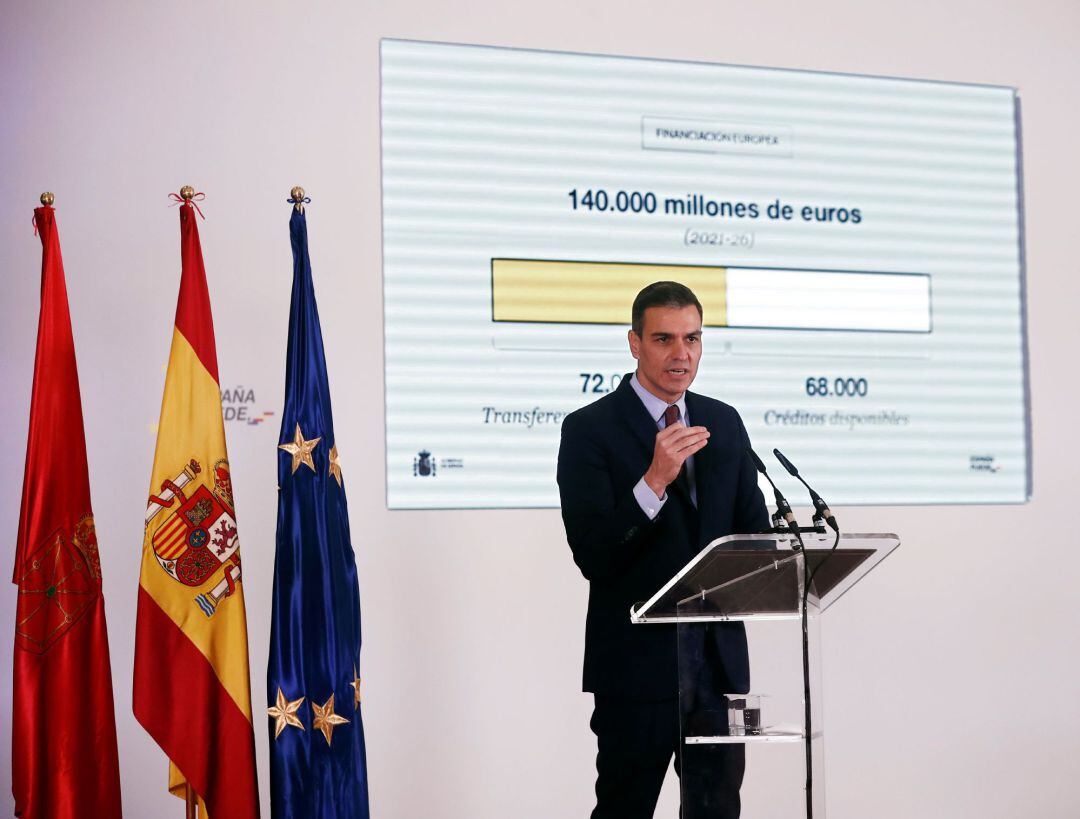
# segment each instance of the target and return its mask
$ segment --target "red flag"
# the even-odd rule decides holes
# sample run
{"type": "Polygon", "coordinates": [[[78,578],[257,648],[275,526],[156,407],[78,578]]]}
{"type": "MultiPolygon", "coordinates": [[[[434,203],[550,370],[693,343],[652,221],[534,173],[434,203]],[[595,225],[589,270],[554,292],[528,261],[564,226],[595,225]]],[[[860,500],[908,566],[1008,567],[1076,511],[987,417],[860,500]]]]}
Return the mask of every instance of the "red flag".
{"type": "Polygon", "coordinates": [[[15,632],[12,722],[12,786],[17,817],[57,819],[122,816],[111,676],[99,557],[91,506],[79,385],[63,267],[53,207],[35,208],[35,221],[43,246],[41,303],[20,521],[13,580],[19,587],[15,632]]]}

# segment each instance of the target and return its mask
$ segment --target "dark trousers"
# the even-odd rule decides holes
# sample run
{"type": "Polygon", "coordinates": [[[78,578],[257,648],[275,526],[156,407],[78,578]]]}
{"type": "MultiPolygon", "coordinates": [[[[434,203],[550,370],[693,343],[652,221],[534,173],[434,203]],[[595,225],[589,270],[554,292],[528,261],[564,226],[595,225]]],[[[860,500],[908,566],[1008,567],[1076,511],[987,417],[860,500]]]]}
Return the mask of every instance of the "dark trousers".
{"type": "MultiPolygon", "coordinates": [[[[740,812],[739,794],[745,766],[744,746],[740,744],[694,745],[679,749],[679,700],[672,699],[655,702],[638,702],[597,695],[590,725],[598,740],[596,792],[597,802],[591,819],[648,819],[652,817],[667,768],[674,754],[675,770],[682,779],[684,798],[681,815],[685,819],[738,819],[740,812]]],[[[716,724],[716,733],[726,733],[727,717],[726,710],[706,715],[689,715],[690,720],[710,719],[723,720],[723,725],[716,724]]]]}

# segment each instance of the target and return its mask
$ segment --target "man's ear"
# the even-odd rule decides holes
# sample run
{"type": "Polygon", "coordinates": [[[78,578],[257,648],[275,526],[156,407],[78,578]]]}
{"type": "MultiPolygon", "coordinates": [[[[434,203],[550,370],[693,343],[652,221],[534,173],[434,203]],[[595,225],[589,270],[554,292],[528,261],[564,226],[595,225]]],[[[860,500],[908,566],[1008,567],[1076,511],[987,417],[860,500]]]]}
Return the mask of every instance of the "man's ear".
{"type": "Polygon", "coordinates": [[[635,360],[639,359],[641,340],[639,336],[635,333],[633,329],[628,330],[628,342],[631,354],[635,360]]]}

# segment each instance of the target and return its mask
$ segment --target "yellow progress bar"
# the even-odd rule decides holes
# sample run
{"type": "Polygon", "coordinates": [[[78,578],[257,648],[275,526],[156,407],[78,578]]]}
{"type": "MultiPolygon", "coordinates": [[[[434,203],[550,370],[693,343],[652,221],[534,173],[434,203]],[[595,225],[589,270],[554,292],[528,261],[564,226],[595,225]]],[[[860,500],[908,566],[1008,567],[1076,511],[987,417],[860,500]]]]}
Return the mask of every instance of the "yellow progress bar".
{"type": "Polygon", "coordinates": [[[663,280],[677,281],[690,288],[702,303],[705,327],[727,327],[726,267],[505,259],[492,259],[492,308],[494,321],[602,324],[631,324],[631,304],[638,292],[648,284],[663,280]]]}

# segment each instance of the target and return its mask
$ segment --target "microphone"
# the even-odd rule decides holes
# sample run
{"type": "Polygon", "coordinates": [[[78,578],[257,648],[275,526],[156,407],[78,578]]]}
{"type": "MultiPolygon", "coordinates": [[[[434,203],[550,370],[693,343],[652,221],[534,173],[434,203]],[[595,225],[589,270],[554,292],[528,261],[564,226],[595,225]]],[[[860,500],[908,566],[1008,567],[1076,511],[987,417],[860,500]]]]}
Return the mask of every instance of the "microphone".
{"type": "Polygon", "coordinates": [[[779,450],[774,448],[773,453],[777,459],[790,475],[797,478],[808,490],[815,509],[815,521],[823,519],[834,532],[839,532],[838,525],[834,516],[824,500],[800,475],[793,463],[782,454],[779,450]]]}
{"type": "Polygon", "coordinates": [[[772,515],[774,524],[778,524],[781,519],[785,521],[788,527],[799,538],[799,530],[790,506],[767,472],[766,467],[754,450],[749,446],[745,449],[749,454],[758,472],[764,476],[773,489],[777,511],[772,515]]]}

